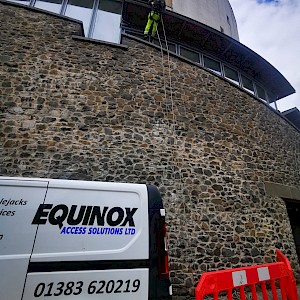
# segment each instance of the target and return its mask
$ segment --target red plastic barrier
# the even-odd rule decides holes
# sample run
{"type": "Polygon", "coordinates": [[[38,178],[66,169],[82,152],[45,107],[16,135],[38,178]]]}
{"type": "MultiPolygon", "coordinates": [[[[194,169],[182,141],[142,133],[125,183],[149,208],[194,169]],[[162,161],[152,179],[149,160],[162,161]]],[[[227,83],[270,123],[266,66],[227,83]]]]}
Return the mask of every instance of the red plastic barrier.
{"type": "Polygon", "coordinates": [[[280,299],[277,295],[281,293],[281,300],[298,300],[298,297],[296,283],[289,261],[279,250],[276,250],[277,258],[277,262],[273,263],[241,268],[231,269],[213,272],[204,273],[201,277],[196,289],[196,300],[203,300],[206,295],[212,295],[214,300],[218,300],[220,292],[227,293],[227,300],[233,300],[233,293],[235,293],[234,299],[239,299],[244,300],[249,299],[247,295],[251,295],[250,299],[258,300],[258,294],[262,293],[263,300],[267,300],[272,299],[276,300],[280,299]],[[268,296],[267,284],[271,288],[268,296]],[[249,292],[245,293],[245,287],[248,287],[249,292]],[[259,292],[256,288],[260,286],[259,292]],[[271,293],[273,298],[269,298],[271,293]]]}

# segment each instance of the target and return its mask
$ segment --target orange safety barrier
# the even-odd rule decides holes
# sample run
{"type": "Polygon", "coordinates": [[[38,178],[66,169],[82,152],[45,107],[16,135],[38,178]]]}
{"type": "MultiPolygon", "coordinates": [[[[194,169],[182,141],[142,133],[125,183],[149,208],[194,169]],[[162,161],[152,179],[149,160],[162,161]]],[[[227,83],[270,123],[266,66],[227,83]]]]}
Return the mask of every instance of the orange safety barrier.
{"type": "Polygon", "coordinates": [[[277,263],[264,264],[255,266],[217,271],[204,273],[201,278],[196,288],[196,300],[203,300],[206,295],[212,295],[214,300],[216,300],[220,298],[225,299],[224,294],[226,294],[228,300],[238,299],[245,300],[249,299],[248,296],[254,300],[262,299],[265,300],[272,299],[276,300],[280,299],[285,300],[298,300],[298,296],[296,284],[292,269],[288,260],[279,250],[276,250],[277,258],[277,263]],[[267,286],[271,288],[268,296],[268,291],[267,286]],[[248,287],[248,292],[245,291],[245,287],[248,287]],[[259,298],[260,292],[263,298],[259,298]],[[277,297],[281,292],[281,298],[277,297]],[[271,293],[273,298],[269,298],[271,293]]]}

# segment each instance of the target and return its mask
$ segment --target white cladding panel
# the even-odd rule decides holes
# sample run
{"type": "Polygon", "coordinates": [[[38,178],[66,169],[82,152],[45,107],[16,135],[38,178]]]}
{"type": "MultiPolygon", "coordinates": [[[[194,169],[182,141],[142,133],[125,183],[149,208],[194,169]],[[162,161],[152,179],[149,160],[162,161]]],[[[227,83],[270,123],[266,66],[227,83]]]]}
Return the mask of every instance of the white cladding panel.
{"type": "Polygon", "coordinates": [[[233,11],[230,4],[228,0],[172,0],[172,10],[177,13],[185,16],[195,20],[213,28],[219,31],[224,30],[223,33],[237,40],[239,40],[237,25],[233,11]]]}

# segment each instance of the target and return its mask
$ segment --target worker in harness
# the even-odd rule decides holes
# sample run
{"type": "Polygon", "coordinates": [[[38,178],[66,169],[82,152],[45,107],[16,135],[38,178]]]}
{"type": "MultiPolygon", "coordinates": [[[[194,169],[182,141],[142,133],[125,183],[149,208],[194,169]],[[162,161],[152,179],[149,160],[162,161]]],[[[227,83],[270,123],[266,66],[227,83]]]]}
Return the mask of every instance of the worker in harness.
{"type": "Polygon", "coordinates": [[[144,32],[144,38],[147,39],[148,39],[149,36],[151,41],[156,34],[158,25],[158,24],[161,18],[161,16],[163,12],[165,9],[165,1],[163,0],[150,0],[148,1],[151,6],[151,10],[149,14],[148,15],[148,19],[144,32]],[[152,32],[150,35],[151,25],[152,27],[152,32]]]}

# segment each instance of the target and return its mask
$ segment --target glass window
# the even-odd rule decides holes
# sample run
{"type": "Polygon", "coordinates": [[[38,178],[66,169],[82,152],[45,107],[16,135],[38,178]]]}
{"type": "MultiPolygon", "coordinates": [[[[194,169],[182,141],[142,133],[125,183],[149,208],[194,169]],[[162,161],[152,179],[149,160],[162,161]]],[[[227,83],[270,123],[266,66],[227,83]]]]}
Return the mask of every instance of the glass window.
{"type": "Polygon", "coordinates": [[[229,25],[230,26],[231,26],[229,16],[227,14],[227,22],[229,25]]]}
{"type": "Polygon", "coordinates": [[[117,14],[121,14],[122,6],[122,1],[120,0],[100,0],[99,7],[99,9],[104,11],[113,13],[117,14]]]}
{"type": "Polygon", "coordinates": [[[46,0],[40,1],[42,0],[37,0],[35,3],[34,7],[39,8],[59,14],[61,10],[62,2],[64,0],[46,0]]]}
{"type": "Polygon", "coordinates": [[[198,63],[200,62],[199,57],[199,53],[192,51],[183,47],[180,47],[180,55],[194,62],[198,63]]]}
{"type": "Polygon", "coordinates": [[[126,28],[124,32],[127,34],[129,34],[137,37],[142,39],[144,38],[144,34],[142,32],[136,31],[126,28]]]}
{"type": "Polygon", "coordinates": [[[220,75],[221,75],[221,69],[220,62],[219,62],[208,57],[204,56],[204,66],[209,69],[220,75]]]}
{"type": "Polygon", "coordinates": [[[260,85],[256,84],[257,95],[260,99],[267,100],[266,94],[265,91],[260,85]]]}
{"type": "Polygon", "coordinates": [[[252,80],[251,80],[248,78],[242,75],[241,77],[242,81],[242,83],[243,87],[253,93],[254,93],[254,88],[252,80]]]}
{"type": "Polygon", "coordinates": [[[235,70],[226,66],[224,66],[224,69],[225,77],[238,84],[239,84],[239,79],[238,72],[235,70]]]}
{"type": "Polygon", "coordinates": [[[92,14],[92,11],[94,0],[69,0],[68,3],[66,10],[65,15],[72,18],[80,20],[83,22],[84,31],[86,36],[88,35],[90,22],[92,14]]]}
{"type": "MultiPolygon", "coordinates": [[[[168,47],[169,51],[176,53],[176,48],[175,44],[169,43],[168,41],[168,47]]],[[[154,39],[154,44],[159,45],[157,46],[161,46],[158,39],[154,39]]],[[[162,46],[165,50],[166,48],[166,43],[161,41],[162,46]]]]}
{"type": "Polygon", "coordinates": [[[121,42],[120,41],[120,25],[121,19],[122,1],[118,0],[100,0],[96,18],[94,29],[92,36],[93,38],[98,39],[105,41],[117,43],[121,42]]]}
{"type": "Polygon", "coordinates": [[[276,102],[273,102],[269,104],[271,107],[277,110],[278,110],[277,107],[277,106],[276,102]]]}
{"type": "Polygon", "coordinates": [[[176,53],[176,45],[171,43],[168,43],[168,47],[169,51],[174,52],[172,53],[176,53]]]}

